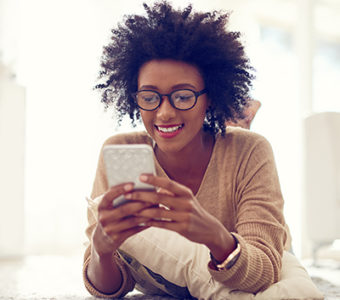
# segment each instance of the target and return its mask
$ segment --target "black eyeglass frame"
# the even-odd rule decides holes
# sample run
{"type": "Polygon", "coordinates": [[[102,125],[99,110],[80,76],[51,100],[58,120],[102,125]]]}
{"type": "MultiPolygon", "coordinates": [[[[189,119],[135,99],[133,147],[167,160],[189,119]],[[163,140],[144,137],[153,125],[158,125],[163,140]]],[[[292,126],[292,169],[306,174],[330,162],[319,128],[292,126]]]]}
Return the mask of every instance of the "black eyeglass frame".
{"type": "Polygon", "coordinates": [[[168,99],[172,107],[173,107],[178,110],[183,111],[189,110],[193,108],[196,104],[199,96],[203,94],[207,93],[207,89],[203,89],[203,90],[197,92],[193,90],[189,89],[177,89],[179,90],[175,90],[168,94],[162,94],[156,91],[152,90],[141,90],[134,93],[132,93],[132,97],[133,97],[136,103],[139,108],[145,111],[153,111],[160,107],[163,101],[163,97],[166,96],[167,96],[168,99]],[[171,96],[175,93],[182,90],[187,91],[192,91],[195,96],[195,101],[191,107],[190,108],[182,109],[176,107],[172,100],[171,96]],[[146,109],[138,105],[137,97],[138,93],[142,92],[146,92],[147,91],[156,93],[159,97],[159,103],[155,108],[151,109],[146,109]]]}

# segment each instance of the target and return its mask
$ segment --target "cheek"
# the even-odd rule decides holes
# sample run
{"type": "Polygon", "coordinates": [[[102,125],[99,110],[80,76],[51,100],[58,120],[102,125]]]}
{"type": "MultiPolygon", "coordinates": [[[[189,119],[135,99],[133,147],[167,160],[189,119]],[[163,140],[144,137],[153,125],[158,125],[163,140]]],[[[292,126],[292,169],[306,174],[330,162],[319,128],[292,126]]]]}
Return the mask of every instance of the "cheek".
{"type": "Polygon", "coordinates": [[[142,111],[140,112],[141,118],[145,128],[147,128],[151,126],[150,123],[152,119],[152,115],[149,113],[145,111],[142,111]]]}
{"type": "Polygon", "coordinates": [[[186,121],[187,125],[191,126],[195,132],[196,129],[193,128],[201,128],[203,125],[205,117],[205,110],[200,110],[192,114],[186,118],[186,121]]]}
{"type": "Polygon", "coordinates": [[[207,106],[205,105],[201,107],[200,107],[199,111],[197,111],[195,118],[198,120],[202,120],[202,122],[204,121],[206,114],[207,106]]]}

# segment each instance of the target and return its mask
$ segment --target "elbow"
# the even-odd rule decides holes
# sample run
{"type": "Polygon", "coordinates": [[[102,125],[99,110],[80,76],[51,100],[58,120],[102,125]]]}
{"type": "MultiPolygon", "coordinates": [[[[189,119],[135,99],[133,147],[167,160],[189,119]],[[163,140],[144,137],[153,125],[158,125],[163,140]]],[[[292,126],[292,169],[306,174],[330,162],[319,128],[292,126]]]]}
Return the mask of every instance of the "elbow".
{"type": "Polygon", "coordinates": [[[279,252],[275,251],[260,251],[263,253],[258,253],[249,259],[246,274],[249,276],[244,276],[243,280],[239,282],[238,289],[247,292],[255,294],[262,292],[267,289],[273,284],[279,281],[281,277],[282,257],[279,252]]]}
{"type": "Polygon", "coordinates": [[[254,283],[254,285],[250,287],[251,288],[247,291],[255,294],[259,292],[262,292],[267,289],[273,284],[277,283],[281,279],[282,258],[279,253],[270,253],[269,255],[265,254],[262,259],[262,266],[261,270],[258,270],[258,281],[254,283]]]}

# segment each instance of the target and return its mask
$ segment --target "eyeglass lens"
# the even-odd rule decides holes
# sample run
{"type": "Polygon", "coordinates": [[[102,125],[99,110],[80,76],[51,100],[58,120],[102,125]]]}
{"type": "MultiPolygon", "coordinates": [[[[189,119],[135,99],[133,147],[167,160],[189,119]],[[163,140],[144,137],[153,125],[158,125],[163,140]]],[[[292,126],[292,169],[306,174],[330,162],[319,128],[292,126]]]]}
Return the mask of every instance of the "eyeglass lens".
{"type": "MultiPolygon", "coordinates": [[[[178,109],[184,110],[189,109],[194,106],[196,99],[195,93],[190,90],[178,90],[170,93],[171,100],[173,105],[178,109]]],[[[152,110],[158,107],[161,100],[160,96],[161,95],[154,91],[139,91],[136,95],[136,99],[139,107],[148,110],[152,110]]]]}

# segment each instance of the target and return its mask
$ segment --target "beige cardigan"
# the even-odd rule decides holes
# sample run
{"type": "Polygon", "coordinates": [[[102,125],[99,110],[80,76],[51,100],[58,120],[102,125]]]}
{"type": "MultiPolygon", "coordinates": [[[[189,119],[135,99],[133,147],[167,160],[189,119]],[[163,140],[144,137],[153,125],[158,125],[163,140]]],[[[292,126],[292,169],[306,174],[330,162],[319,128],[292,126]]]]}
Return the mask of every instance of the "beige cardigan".
{"type": "MultiPolygon", "coordinates": [[[[223,283],[229,288],[255,293],[264,289],[280,279],[281,261],[283,251],[287,236],[283,214],[283,200],[271,146],[262,136],[243,129],[228,127],[225,137],[217,136],[212,155],[200,187],[196,196],[201,205],[211,214],[221,221],[229,231],[235,233],[242,247],[241,255],[231,270],[217,271],[208,269],[214,279],[223,283]]],[[[111,295],[101,294],[87,279],[86,272],[90,257],[90,245],[87,249],[84,256],[84,284],[92,295],[111,298],[123,296],[133,289],[135,283],[128,269],[120,259],[115,255],[116,260],[120,267],[123,277],[123,283],[119,291],[111,295]]],[[[119,134],[108,139],[104,144],[138,144],[143,143],[152,145],[152,140],[144,131],[139,133],[119,134]]],[[[103,162],[102,152],[101,152],[96,175],[93,187],[92,198],[102,195],[108,189],[103,162]]],[[[96,220],[93,212],[89,208],[88,213],[89,227],[85,230],[90,241],[96,220]]],[[[159,164],[155,157],[156,173],[161,176],[167,176],[159,164]]]]}

